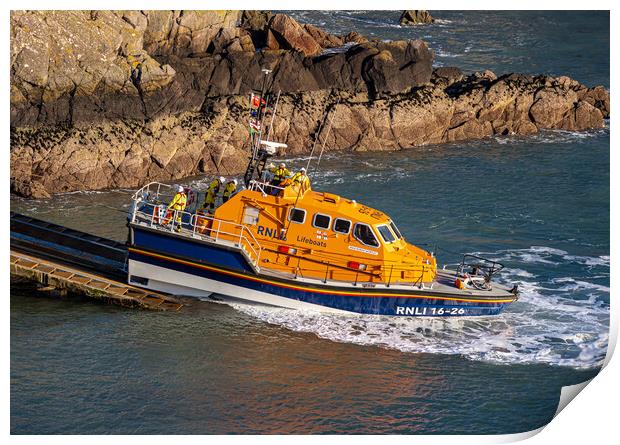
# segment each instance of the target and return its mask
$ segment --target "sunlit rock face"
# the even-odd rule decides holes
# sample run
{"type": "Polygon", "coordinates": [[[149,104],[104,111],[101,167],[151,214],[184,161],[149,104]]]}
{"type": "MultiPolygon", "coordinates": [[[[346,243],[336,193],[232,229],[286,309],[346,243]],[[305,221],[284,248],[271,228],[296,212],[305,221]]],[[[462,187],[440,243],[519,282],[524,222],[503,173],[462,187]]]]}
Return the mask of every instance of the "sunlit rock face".
{"type": "Polygon", "coordinates": [[[337,36],[310,25],[299,24],[289,16],[261,11],[13,11],[11,17],[11,191],[25,196],[40,197],[56,192],[117,187],[136,187],[150,180],[172,180],[200,173],[236,174],[242,171],[247,160],[249,92],[261,88],[261,68],[271,68],[269,90],[282,93],[272,138],[289,144],[284,155],[308,152],[315,137],[325,138],[329,150],[392,150],[434,143],[477,138],[498,134],[529,134],[548,128],[579,130],[602,127],[609,114],[609,93],[602,87],[589,88],[567,77],[529,76],[513,74],[498,76],[489,71],[465,75],[457,68],[445,67],[433,69],[433,51],[421,40],[383,42],[368,40],[356,33],[337,36]],[[328,136],[325,127],[318,129],[325,113],[333,114],[333,126],[328,136]]]}

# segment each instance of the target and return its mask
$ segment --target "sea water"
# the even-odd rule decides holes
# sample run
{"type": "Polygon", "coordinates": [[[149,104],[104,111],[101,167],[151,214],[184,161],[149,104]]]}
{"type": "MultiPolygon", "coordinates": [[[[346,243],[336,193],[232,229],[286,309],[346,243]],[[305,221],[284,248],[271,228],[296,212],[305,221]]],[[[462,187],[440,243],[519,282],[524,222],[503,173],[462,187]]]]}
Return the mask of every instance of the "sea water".
{"type": "MultiPolygon", "coordinates": [[[[610,301],[609,280],[609,123],[605,129],[586,132],[547,131],[528,137],[496,137],[477,141],[428,146],[396,152],[332,153],[310,167],[313,188],[340,194],[385,211],[394,219],[408,241],[434,251],[440,264],[458,262],[464,252],[486,256],[506,265],[498,278],[503,284],[519,284],[520,299],[497,317],[448,320],[334,316],[239,305],[231,306],[198,301],[177,314],[128,310],[77,299],[43,299],[20,285],[11,288],[11,429],[12,433],[513,433],[538,428],[553,418],[562,386],[581,382],[597,374],[607,351],[610,301]]],[[[609,17],[607,13],[567,12],[433,12],[439,23],[428,27],[399,28],[397,12],[296,12],[296,17],[336,32],[357,31],[383,39],[423,37],[437,53],[437,64],[461,66],[465,70],[492,69],[498,73],[513,71],[569,75],[587,84],[609,86],[609,17]]],[[[13,198],[10,209],[122,241],[131,190],[64,194],[38,201],[13,198]]],[[[292,167],[306,166],[307,158],[287,159],[292,167]]],[[[205,185],[209,178],[187,180],[193,186],[205,185]]]]}

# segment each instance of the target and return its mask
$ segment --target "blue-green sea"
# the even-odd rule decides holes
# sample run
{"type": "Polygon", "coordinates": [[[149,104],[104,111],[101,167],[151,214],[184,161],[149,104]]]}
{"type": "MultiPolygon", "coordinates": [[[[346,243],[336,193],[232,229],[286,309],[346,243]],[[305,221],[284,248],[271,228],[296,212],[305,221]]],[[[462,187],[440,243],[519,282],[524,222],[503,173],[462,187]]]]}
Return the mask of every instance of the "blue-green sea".
{"type": "MultiPolygon", "coordinates": [[[[19,285],[11,286],[11,433],[16,434],[135,434],[288,433],[402,433],[475,434],[524,432],[545,425],[554,415],[562,386],[579,383],[596,375],[607,351],[609,319],[610,227],[610,124],[605,129],[581,133],[550,131],[527,137],[496,137],[478,141],[421,147],[397,152],[331,153],[309,169],[314,188],[340,194],[385,211],[395,220],[408,241],[434,251],[440,264],[457,262],[461,252],[479,253],[506,264],[499,280],[520,285],[521,298],[498,317],[440,320],[339,316],[197,301],[178,314],[123,309],[79,299],[42,297],[19,285]]],[[[341,33],[353,30],[380,39],[424,38],[436,52],[436,65],[458,66],[467,71],[491,69],[497,73],[516,72],[568,75],[588,85],[609,85],[609,14],[605,12],[552,12],[431,11],[439,22],[426,27],[402,28],[397,25],[399,12],[345,11],[293,11],[295,18],[341,33]]],[[[103,192],[79,192],[37,201],[12,198],[10,209],[118,240],[126,238],[125,215],[109,208],[129,208],[129,189],[103,192]]],[[[293,167],[306,165],[307,157],[286,160],[293,167]]],[[[206,184],[209,178],[188,178],[187,185],[206,184]]]]}

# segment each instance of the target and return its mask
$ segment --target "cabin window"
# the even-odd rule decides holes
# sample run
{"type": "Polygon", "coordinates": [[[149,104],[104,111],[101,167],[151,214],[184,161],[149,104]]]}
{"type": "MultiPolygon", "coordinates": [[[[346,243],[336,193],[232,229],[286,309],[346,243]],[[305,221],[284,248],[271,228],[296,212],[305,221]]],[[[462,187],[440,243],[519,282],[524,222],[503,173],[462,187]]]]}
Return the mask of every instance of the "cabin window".
{"type": "Polygon", "coordinates": [[[244,210],[243,219],[243,224],[250,225],[255,225],[258,223],[259,215],[259,209],[255,207],[251,206],[246,206],[244,210]]]}
{"type": "Polygon", "coordinates": [[[363,244],[373,247],[379,247],[379,242],[374,234],[374,233],[369,225],[361,223],[356,223],[354,227],[354,234],[355,238],[363,244]]]}
{"type": "Polygon", "coordinates": [[[331,217],[327,215],[316,213],[318,214],[314,214],[313,225],[316,228],[325,229],[329,229],[331,222],[331,217]]]}
{"type": "Polygon", "coordinates": [[[296,208],[292,208],[290,212],[289,217],[290,221],[300,224],[303,224],[305,220],[306,215],[306,211],[304,209],[296,208]]]}
{"type": "Polygon", "coordinates": [[[333,231],[338,233],[345,234],[345,235],[349,233],[351,228],[351,221],[343,219],[337,218],[334,220],[333,231]]]}
{"type": "Polygon", "coordinates": [[[394,223],[395,222],[391,221],[390,224],[391,229],[398,239],[402,239],[403,238],[401,233],[394,223]]]}
{"type": "Polygon", "coordinates": [[[394,235],[390,230],[387,225],[381,225],[376,227],[378,231],[385,243],[391,243],[395,241],[396,239],[394,235]]]}

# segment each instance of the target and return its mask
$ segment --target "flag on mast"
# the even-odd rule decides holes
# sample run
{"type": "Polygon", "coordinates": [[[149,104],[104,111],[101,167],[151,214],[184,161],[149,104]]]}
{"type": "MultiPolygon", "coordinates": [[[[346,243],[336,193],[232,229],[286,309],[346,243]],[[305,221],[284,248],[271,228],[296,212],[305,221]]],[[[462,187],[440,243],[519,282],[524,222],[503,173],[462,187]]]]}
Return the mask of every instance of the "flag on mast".
{"type": "Polygon", "coordinates": [[[250,119],[250,129],[255,131],[258,132],[259,132],[261,127],[260,122],[259,122],[255,119],[250,119]]]}
{"type": "Polygon", "coordinates": [[[253,93],[251,93],[251,103],[253,107],[258,108],[261,106],[266,106],[266,101],[260,96],[253,93]]]}

